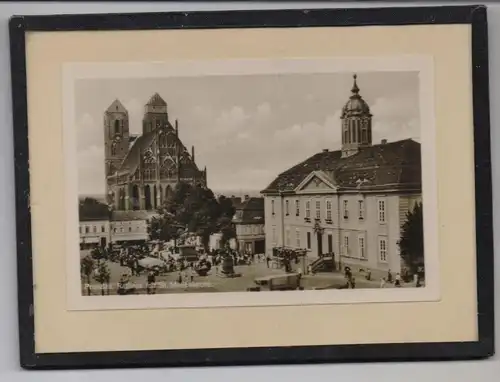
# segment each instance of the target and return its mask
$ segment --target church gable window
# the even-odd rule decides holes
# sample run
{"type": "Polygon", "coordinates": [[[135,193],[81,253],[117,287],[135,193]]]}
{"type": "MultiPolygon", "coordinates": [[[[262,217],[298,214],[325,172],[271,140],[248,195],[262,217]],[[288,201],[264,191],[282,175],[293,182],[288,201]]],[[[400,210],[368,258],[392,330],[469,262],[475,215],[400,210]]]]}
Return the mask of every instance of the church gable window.
{"type": "Polygon", "coordinates": [[[114,123],[114,134],[116,135],[120,134],[120,122],[119,120],[115,120],[114,123]]]}
{"type": "Polygon", "coordinates": [[[117,155],[117,142],[113,142],[111,146],[111,155],[113,156],[117,155]]]}
{"type": "Polygon", "coordinates": [[[147,164],[151,164],[156,162],[156,160],[151,149],[149,149],[145,152],[144,157],[144,162],[147,164]]]}

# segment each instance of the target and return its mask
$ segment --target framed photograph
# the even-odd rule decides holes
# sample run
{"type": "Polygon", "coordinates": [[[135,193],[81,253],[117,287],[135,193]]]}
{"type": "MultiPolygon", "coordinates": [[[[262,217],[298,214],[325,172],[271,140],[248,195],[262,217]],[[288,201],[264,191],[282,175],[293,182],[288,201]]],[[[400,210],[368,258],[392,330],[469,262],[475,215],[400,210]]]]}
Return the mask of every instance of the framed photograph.
{"type": "Polygon", "coordinates": [[[485,358],[494,353],[492,204],[486,7],[480,6],[337,9],[35,16],[14,16],[10,25],[16,176],[20,361],[23,368],[51,368],[222,365],[485,358]]]}

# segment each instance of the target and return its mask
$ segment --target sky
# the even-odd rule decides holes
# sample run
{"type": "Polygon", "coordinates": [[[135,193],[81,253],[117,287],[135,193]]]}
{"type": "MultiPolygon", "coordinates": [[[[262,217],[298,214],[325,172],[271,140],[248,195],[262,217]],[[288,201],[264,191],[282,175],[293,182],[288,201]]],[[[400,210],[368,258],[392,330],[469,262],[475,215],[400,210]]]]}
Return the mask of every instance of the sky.
{"type": "MultiPolygon", "coordinates": [[[[128,110],[131,134],[141,134],[144,106],[156,91],[167,102],[170,121],[179,120],[179,136],[188,150],[194,145],[196,161],[200,169],[207,166],[208,186],[217,193],[256,193],[263,189],[280,173],[324,149],[337,150],[341,147],[340,112],[350,95],[353,82],[352,73],[339,73],[305,74],[212,76],[141,79],[78,79],[75,84],[75,122],[77,130],[78,188],[80,196],[105,194],[103,117],[105,109],[118,98],[128,110]]],[[[373,115],[373,144],[387,138],[389,142],[409,138],[420,140],[419,85],[418,72],[359,72],[357,82],[362,96],[370,107],[373,115]]]]}

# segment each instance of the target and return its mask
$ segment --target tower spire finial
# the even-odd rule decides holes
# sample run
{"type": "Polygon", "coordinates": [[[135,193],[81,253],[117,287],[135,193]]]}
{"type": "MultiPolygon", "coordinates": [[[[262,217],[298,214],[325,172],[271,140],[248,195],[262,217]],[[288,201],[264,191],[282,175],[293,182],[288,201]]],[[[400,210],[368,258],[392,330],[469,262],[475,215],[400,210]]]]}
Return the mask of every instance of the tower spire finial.
{"type": "Polygon", "coordinates": [[[359,88],[357,84],[357,75],[355,72],[353,75],[353,86],[351,90],[352,93],[357,95],[358,94],[360,89],[359,88]]]}

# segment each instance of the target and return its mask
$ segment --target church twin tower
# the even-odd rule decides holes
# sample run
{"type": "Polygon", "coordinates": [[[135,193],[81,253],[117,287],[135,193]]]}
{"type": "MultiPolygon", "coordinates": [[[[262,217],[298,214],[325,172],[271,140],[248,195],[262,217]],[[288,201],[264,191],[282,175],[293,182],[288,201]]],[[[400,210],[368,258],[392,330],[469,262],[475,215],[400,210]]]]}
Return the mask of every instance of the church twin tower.
{"type": "Polygon", "coordinates": [[[200,171],[195,162],[194,146],[190,154],[179,138],[178,123],[176,119],[174,127],[170,122],[168,116],[167,104],[158,94],[154,94],[145,106],[142,127],[142,135],[130,135],[128,112],[119,100],[115,100],[104,113],[104,148],[106,187],[106,191],[109,201],[113,206],[115,210],[156,210],[169,195],[177,183],[181,181],[206,186],[206,168],[200,171]]]}
{"type": "MultiPolygon", "coordinates": [[[[104,137],[106,189],[108,198],[116,210],[156,210],[172,191],[176,184],[181,181],[206,186],[207,182],[206,167],[203,171],[196,166],[194,146],[190,154],[179,138],[178,121],[172,126],[168,117],[167,104],[156,92],[145,106],[142,124],[142,134],[138,136],[130,134],[128,112],[120,101],[116,99],[104,113],[104,137]]],[[[342,149],[342,157],[354,155],[361,149],[372,145],[372,117],[369,106],[362,98],[354,75],[354,81],[349,99],[342,109],[341,117],[342,149]]]]}

